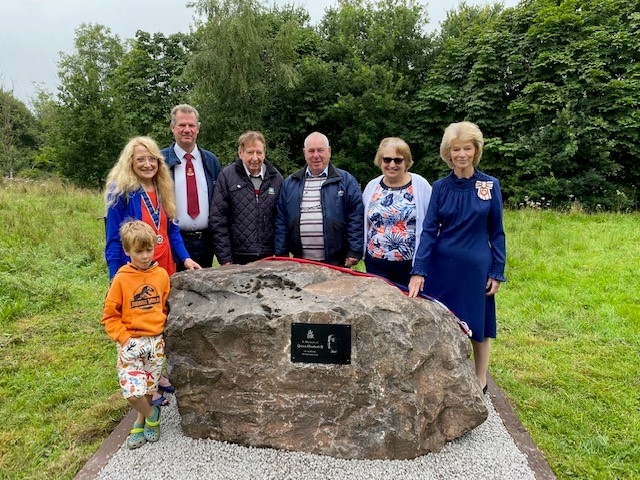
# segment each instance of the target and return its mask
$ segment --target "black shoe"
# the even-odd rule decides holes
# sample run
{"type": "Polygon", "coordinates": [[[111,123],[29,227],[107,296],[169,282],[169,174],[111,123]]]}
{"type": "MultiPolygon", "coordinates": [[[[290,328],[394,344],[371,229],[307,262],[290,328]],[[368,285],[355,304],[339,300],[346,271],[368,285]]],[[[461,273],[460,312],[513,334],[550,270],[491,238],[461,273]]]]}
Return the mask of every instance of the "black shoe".
{"type": "Polygon", "coordinates": [[[482,393],[486,395],[488,389],[488,385],[485,385],[482,391],[484,392],[482,393]]]}

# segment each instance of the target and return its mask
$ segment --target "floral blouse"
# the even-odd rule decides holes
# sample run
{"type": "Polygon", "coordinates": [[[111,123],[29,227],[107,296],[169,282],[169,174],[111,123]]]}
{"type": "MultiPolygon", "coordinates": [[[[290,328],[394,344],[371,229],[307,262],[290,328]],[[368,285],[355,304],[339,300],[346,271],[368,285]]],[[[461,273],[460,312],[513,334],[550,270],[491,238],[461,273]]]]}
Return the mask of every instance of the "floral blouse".
{"type": "Polygon", "coordinates": [[[413,259],[416,242],[416,207],[414,197],[412,182],[400,187],[387,187],[382,180],[375,188],[367,214],[368,223],[367,234],[367,253],[375,258],[390,261],[404,261],[413,259]]]}

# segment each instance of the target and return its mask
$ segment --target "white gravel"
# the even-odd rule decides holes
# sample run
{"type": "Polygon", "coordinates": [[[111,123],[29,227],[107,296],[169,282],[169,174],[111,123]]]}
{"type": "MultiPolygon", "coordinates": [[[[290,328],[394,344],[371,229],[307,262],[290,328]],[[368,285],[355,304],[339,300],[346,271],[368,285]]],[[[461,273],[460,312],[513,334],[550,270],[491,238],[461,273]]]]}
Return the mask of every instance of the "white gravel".
{"type": "Polygon", "coordinates": [[[534,473],[528,465],[526,457],[517,447],[491,403],[489,396],[485,397],[489,412],[486,422],[462,437],[446,445],[441,452],[429,454],[410,460],[347,460],[313,454],[246,447],[212,440],[192,439],[183,435],[174,396],[166,394],[171,404],[162,408],[161,439],[155,444],[149,443],[136,450],[129,450],[124,443],[96,478],[112,480],[146,479],[277,480],[345,480],[434,479],[535,480],[534,473]]]}

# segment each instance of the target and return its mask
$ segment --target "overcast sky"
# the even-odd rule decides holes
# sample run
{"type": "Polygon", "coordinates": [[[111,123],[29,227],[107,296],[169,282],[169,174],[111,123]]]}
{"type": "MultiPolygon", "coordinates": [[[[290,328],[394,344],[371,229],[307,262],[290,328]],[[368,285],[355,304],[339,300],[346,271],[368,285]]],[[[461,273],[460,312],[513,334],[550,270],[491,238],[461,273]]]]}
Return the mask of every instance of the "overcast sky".
{"type": "MultiPolygon", "coordinates": [[[[178,32],[189,32],[194,18],[194,11],[186,7],[187,0],[0,0],[0,84],[7,90],[12,90],[15,96],[29,105],[35,94],[35,85],[39,85],[49,92],[55,92],[58,84],[57,67],[60,51],[69,54],[74,53],[73,44],[76,29],[83,23],[97,23],[109,28],[122,39],[133,38],[137,29],[151,33],[160,32],[166,35],[178,32]]],[[[336,0],[264,0],[267,5],[272,3],[281,4],[292,3],[302,6],[309,12],[312,22],[316,23],[323,17],[325,9],[336,4],[336,0]]],[[[435,30],[446,17],[446,13],[462,2],[458,0],[422,0],[427,6],[430,20],[429,28],[435,30]]],[[[482,5],[493,2],[486,0],[466,0],[468,5],[482,5]]],[[[517,5],[517,0],[503,0],[506,6],[517,5]]]]}

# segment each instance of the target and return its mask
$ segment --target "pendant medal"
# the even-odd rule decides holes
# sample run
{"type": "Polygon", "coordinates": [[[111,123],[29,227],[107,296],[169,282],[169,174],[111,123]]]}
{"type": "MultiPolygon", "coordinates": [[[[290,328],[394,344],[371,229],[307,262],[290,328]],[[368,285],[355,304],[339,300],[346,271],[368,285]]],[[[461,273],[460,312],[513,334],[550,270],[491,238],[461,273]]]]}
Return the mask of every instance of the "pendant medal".
{"type": "Polygon", "coordinates": [[[160,233],[160,227],[161,217],[160,213],[161,205],[159,195],[158,196],[158,206],[156,210],[153,205],[149,197],[143,188],[142,196],[145,206],[147,210],[153,221],[156,232],[157,232],[156,241],[158,245],[164,242],[163,236],[160,233]]]}
{"type": "Polygon", "coordinates": [[[485,200],[489,200],[492,198],[491,191],[493,187],[493,181],[476,181],[475,187],[477,190],[477,194],[480,199],[485,200]]]}

